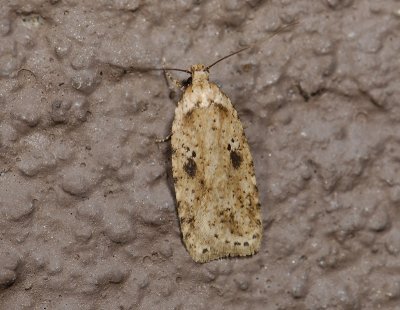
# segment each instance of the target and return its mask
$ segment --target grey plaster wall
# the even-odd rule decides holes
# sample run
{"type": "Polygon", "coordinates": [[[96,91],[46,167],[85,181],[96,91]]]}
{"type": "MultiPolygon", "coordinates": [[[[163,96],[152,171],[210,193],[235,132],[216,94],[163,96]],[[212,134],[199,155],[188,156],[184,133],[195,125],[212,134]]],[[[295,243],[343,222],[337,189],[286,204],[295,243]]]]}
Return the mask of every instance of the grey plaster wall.
{"type": "Polygon", "coordinates": [[[400,2],[392,0],[249,1],[142,1],[138,0],[92,1],[57,0],[1,1],[0,17],[0,309],[364,309],[400,309],[400,98],[399,54],[400,50],[400,2]],[[179,91],[170,90],[162,72],[124,72],[114,67],[160,67],[165,65],[187,69],[193,63],[208,63],[253,42],[255,47],[215,66],[210,75],[230,98],[241,116],[254,158],[265,228],[261,250],[256,256],[240,259],[225,259],[205,264],[194,264],[182,244],[171,179],[170,143],[156,144],[155,139],[169,135],[179,91]],[[273,31],[297,18],[300,24],[269,41],[265,40],[273,31]]]}

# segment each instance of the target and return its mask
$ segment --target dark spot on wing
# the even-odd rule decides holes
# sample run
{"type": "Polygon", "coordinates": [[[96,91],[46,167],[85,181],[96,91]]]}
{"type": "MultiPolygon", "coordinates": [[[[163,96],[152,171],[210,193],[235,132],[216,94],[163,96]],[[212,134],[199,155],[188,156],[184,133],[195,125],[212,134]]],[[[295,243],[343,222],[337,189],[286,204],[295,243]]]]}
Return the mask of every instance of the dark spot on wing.
{"type": "Polygon", "coordinates": [[[188,158],[187,162],[185,163],[183,169],[184,167],[185,172],[190,176],[188,177],[194,178],[196,174],[197,168],[196,162],[192,159],[194,158],[188,158]]]}
{"type": "Polygon", "coordinates": [[[188,111],[184,116],[184,118],[190,122],[191,122],[192,117],[194,110],[195,109],[192,109],[188,111]]]}
{"type": "Polygon", "coordinates": [[[220,110],[226,114],[227,112],[228,114],[228,109],[224,106],[221,104],[216,104],[216,107],[220,109],[220,110]]]}
{"type": "Polygon", "coordinates": [[[249,246],[249,244],[246,240],[243,245],[245,246],[249,246]]]}
{"type": "Polygon", "coordinates": [[[230,154],[231,161],[234,168],[237,169],[239,168],[242,162],[242,158],[240,154],[236,151],[231,151],[230,154]]]}
{"type": "Polygon", "coordinates": [[[203,254],[209,251],[208,250],[207,248],[206,248],[204,248],[202,252],[203,254]]]}

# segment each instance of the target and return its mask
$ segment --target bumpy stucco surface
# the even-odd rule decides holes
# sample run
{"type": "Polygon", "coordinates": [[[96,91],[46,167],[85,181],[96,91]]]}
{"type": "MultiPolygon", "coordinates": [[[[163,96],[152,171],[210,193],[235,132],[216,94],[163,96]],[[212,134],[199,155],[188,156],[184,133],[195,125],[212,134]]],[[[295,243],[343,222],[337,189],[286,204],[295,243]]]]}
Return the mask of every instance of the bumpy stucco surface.
{"type": "Polygon", "coordinates": [[[86,1],[64,0],[2,1],[0,16],[0,309],[400,309],[400,61],[400,1],[351,0],[289,1],[238,0],[212,1],[86,1]],[[107,65],[159,67],[163,65],[186,68],[195,63],[210,63],[229,52],[258,41],[258,46],[213,67],[210,76],[232,100],[246,129],[255,163],[265,230],[260,253],[250,258],[221,260],[205,264],[194,264],[183,246],[176,213],[172,181],[169,143],[157,144],[154,140],[168,135],[179,93],[170,91],[162,72],[135,72],[126,74],[107,65]],[[301,24],[268,42],[263,41],[270,33],[293,19],[299,20],[301,24]]]}

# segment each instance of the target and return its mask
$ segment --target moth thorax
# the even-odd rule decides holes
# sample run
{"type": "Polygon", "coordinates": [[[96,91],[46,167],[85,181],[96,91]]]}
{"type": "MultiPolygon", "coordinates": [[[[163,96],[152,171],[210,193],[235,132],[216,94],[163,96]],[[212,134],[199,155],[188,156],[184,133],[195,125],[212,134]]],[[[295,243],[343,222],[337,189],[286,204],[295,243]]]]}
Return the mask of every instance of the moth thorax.
{"type": "Polygon", "coordinates": [[[197,65],[192,65],[190,70],[192,74],[192,84],[195,84],[205,80],[209,81],[209,74],[208,70],[206,66],[202,64],[195,64],[197,65]]]}

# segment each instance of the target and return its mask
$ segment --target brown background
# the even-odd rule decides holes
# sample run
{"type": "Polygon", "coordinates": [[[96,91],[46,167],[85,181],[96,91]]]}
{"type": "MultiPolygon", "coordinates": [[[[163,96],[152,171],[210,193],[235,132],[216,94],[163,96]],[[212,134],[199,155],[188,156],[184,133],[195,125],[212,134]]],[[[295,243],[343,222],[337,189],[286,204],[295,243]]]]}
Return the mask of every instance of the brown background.
{"type": "Polygon", "coordinates": [[[400,145],[399,66],[400,2],[366,0],[226,1],[93,1],[2,1],[0,21],[0,309],[400,309],[400,145]],[[162,72],[137,72],[126,74],[107,65],[159,67],[163,65],[186,68],[195,63],[209,63],[252,42],[257,46],[215,66],[210,75],[232,100],[246,129],[255,163],[265,229],[260,253],[250,258],[221,260],[197,265],[190,258],[181,241],[171,179],[169,143],[156,144],[155,139],[168,135],[179,93],[170,91],[162,72]],[[271,32],[296,18],[301,24],[269,41],[264,41],[271,32]]]}

